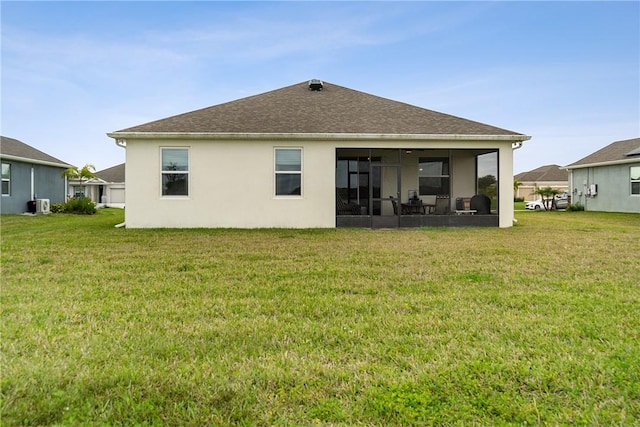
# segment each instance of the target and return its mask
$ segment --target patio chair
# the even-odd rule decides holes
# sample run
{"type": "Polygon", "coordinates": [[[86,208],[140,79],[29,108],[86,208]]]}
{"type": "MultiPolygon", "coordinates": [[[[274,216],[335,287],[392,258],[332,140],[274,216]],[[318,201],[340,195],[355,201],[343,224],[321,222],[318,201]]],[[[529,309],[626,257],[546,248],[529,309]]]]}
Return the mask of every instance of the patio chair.
{"type": "Polygon", "coordinates": [[[336,195],[336,207],[338,215],[361,215],[362,212],[361,207],[359,204],[352,202],[347,203],[338,195],[336,195]]]}
{"type": "Polygon", "coordinates": [[[438,215],[445,215],[449,213],[450,206],[449,205],[449,198],[447,197],[436,197],[435,214],[438,215]]]}
{"type": "Polygon", "coordinates": [[[394,215],[398,215],[398,201],[393,196],[389,196],[390,200],[391,200],[394,212],[394,215]]]}
{"type": "Polygon", "coordinates": [[[421,197],[424,205],[426,208],[426,213],[431,213],[435,210],[436,204],[436,199],[437,199],[436,195],[426,195],[421,197]]]}

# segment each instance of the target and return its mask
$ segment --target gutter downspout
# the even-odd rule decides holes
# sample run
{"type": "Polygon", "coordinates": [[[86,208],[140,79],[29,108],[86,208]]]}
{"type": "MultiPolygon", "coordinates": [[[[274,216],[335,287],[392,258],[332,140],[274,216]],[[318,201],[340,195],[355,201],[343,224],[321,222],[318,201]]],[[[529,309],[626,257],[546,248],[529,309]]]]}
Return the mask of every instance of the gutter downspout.
{"type": "MultiPolygon", "coordinates": [[[[523,147],[523,141],[516,141],[512,143],[512,150],[514,151],[523,147]]],[[[516,218],[515,219],[515,214],[514,212],[513,222],[514,224],[518,222],[516,218]]],[[[512,198],[513,201],[514,197],[514,195],[512,198]]]]}
{"type": "Polygon", "coordinates": [[[30,169],[30,192],[31,196],[30,200],[36,200],[35,187],[35,173],[33,165],[32,165],[30,169]]]}
{"type": "MultiPolygon", "coordinates": [[[[126,150],[126,139],[122,138],[116,138],[115,141],[116,145],[126,150]]],[[[116,225],[115,224],[115,228],[122,228],[126,226],[126,222],[123,222],[116,225]]],[[[125,186],[126,184],[126,158],[125,160],[125,186]]]]}

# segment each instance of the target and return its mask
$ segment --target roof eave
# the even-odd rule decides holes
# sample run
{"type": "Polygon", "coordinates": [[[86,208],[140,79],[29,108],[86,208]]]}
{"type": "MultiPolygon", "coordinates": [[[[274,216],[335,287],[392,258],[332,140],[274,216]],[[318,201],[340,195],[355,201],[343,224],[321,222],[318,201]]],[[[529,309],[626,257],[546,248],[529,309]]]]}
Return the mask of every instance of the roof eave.
{"type": "Polygon", "coordinates": [[[72,165],[64,163],[60,163],[48,161],[34,159],[17,156],[10,155],[6,154],[0,154],[0,158],[8,160],[18,161],[20,162],[36,164],[57,167],[64,168],[68,168],[72,166],[72,165]]]}
{"type": "Polygon", "coordinates": [[[84,185],[90,184],[94,185],[100,185],[105,184],[108,182],[107,181],[103,179],[98,177],[93,177],[95,178],[91,178],[88,180],[84,181],[77,179],[70,179],[69,182],[80,182],[84,185]]]}
{"type": "Polygon", "coordinates": [[[610,161],[579,164],[570,165],[560,168],[565,170],[580,169],[584,168],[606,166],[624,164],[636,163],[640,162],[640,157],[634,157],[636,158],[622,159],[614,160],[610,161]]]}
{"type": "Polygon", "coordinates": [[[432,140],[465,141],[498,141],[521,142],[529,140],[531,136],[519,134],[503,135],[479,135],[457,134],[378,134],[356,133],[220,133],[198,132],[111,132],[106,135],[120,142],[129,138],[134,139],[203,139],[226,140],[268,139],[287,140],[374,140],[417,141],[432,140]]]}

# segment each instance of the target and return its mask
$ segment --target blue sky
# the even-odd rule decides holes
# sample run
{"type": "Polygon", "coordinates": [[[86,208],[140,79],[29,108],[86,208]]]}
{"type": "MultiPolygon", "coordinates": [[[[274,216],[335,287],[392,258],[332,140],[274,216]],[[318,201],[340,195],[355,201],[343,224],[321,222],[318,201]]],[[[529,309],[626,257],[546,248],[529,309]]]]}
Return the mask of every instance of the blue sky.
{"type": "Polygon", "coordinates": [[[16,138],[62,160],[80,166],[91,162],[99,170],[124,162],[125,154],[105,133],[316,78],[350,88],[531,135],[532,139],[515,153],[514,174],[548,164],[567,165],[612,142],[640,136],[640,2],[261,2],[1,2],[2,44],[1,135],[16,138]]]}

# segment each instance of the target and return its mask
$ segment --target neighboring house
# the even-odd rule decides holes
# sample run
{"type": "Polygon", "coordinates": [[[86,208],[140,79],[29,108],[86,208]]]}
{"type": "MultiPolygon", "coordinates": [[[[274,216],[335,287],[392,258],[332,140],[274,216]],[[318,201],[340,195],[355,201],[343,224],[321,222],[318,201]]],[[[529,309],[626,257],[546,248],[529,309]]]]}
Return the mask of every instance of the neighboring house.
{"type": "Polygon", "coordinates": [[[581,203],[586,210],[593,211],[628,212],[640,212],[640,138],[615,142],[565,167],[569,173],[569,181],[573,203],[581,203]]]}
{"type": "Polygon", "coordinates": [[[75,180],[69,180],[69,197],[75,197],[84,196],[89,198],[99,206],[116,207],[123,208],[125,203],[125,164],[123,163],[95,173],[96,177],[82,182],[75,180]]]}
{"type": "Polygon", "coordinates": [[[348,226],[353,227],[392,227],[482,225],[509,227],[513,225],[513,151],[531,137],[519,133],[379,97],[333,84],[312,80],[264,93],[109,133],[118,145],[126,148],[126,169],[127,183],[125,221],[129,228],[162,227],[278,227],[299,228],[348,226]],[[472,215],[474,209],[459,209],[457,198],[470,197],[478,192],[479,164],[485,172],[489,166],[496,179],[493,189],[495,214],[472,215]],[[406,204],[410,195],[416,194],[424,202],[424,209],[400,209],[400,203],[406,204]]]}
{"type": "Polygon", "coordinates": [[[521,182],[515,196],[524,198],[525,201],[534,201],[542,198],[534,192],[540,188],[550,187],[561,192],[568,192],[568,172],[557,165],[553,164],[539,167],[533,170],[515,175],[514,180],[521,182]]]}
{"type": "Polygon", "coordinates": [[[65,201],[66,187],[66,181],[62,174],[71,165],[64,162],[16,139],[1,136],[0,141],[0,157],[2,172],[2,191],[0,201],[0,213],[22,213],[35,210],[42,211],[51,203],[61,203],[65,201]]]}

